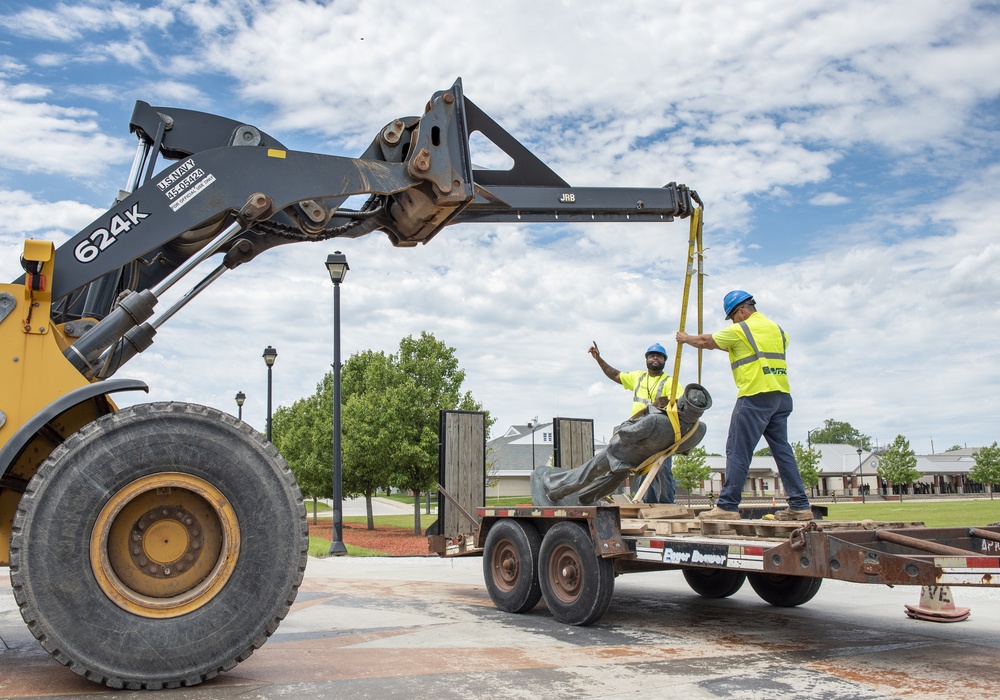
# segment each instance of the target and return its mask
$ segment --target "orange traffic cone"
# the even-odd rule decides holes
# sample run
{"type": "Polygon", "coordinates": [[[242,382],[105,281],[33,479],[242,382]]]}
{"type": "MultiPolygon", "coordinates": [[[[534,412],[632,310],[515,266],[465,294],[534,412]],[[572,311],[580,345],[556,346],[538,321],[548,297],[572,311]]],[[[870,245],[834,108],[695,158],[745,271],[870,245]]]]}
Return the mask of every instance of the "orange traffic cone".
{"type": "Polygon", "coordinates": [[[970,608],[964,607],[956,607],[952,598],[950,586],[923,586],[921,590],[920,603],[915,606],[904,604],[905,614],[911,618],[937,622],[955,622],[962,621],[968,618],[970,614],[970,608]]]}
{"type": "Polygon", "coordinates": [[[771,505],[772,507],[776,507],[776,500],[774,496],[772,494],[772,501],[771,505]]]}

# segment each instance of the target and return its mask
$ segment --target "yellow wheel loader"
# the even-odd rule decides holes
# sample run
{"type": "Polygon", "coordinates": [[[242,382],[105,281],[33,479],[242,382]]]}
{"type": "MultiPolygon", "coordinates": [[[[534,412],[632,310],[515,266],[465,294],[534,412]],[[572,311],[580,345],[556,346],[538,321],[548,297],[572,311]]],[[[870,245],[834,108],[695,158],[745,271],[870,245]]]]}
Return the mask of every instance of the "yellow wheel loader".
{"type": "Polygon", "coordinates": [[[24,276],[0,287],[0,564],[8,565],[16,603],[33,634],[57,660],[83,676],[115,688],[150,689],[196,684],[238,664],[264,643],[291,607],[307,564],[307,525],[300,491],[285,461],[265,438],[236,418],[209,407],[168,401],[117,409],[115,394],[148,390],[144,381],[117,376],[124,363],[150,346],[159,327],[223,273],[280,244],[383,232],[399,248],[425,243],[447,225],[468,222],[666,222],[691,215],[698,196],[682,185],[648,188],[573,188],[463,95],[461,80],[432,96],[423,114],[391,120],[358,158],[292,151],[255,126],[209,114],[137,103],[129,126],[139,141],[131,172],[113,207],[58,248],[46,241],[26,240],[21,261],[24,276]],[[514,162],[506,171],[480,168],[471,163],[469,138],[478,132],[514,162]],[[157,309],[158,298],[209,258],[217,265],[170,308],[157,309]],[[357,209],[341,208],[351,195],[368,195],[357,209]]]}

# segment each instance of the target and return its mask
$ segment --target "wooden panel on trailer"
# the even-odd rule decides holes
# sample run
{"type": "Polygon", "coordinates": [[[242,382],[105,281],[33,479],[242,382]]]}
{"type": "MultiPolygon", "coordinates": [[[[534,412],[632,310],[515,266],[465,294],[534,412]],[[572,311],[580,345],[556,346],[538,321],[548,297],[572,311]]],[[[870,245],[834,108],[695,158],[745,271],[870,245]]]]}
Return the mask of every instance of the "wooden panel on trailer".
{"type": "Polygon", "coordinates": [[[553,421],[553,465],[558,468],[575,468],[588,462],[594,455],[594,431],[592,419],[583,419],[556,417],[553,421]]]}
{"type": "Polygon", "coordinates": [[[438,522],[437,533],[449,539],[462,538],[473,533],[476,525],[464,516],[461,510],[474,514],[476,509],[485,506],[485,455],[486,433],[485,414],[481,412],[457,411],[441,411],[439,421],[439,482],[458,503],[462,509],[456,507],[438,494],[438,522]]]}

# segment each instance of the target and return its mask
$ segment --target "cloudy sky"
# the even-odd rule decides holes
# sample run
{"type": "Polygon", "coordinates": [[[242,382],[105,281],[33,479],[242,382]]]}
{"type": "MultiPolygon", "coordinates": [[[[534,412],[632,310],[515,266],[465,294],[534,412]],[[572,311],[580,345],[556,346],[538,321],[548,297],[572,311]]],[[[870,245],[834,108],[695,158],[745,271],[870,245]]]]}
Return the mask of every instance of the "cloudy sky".
{"type": "MultiPolygon", "coordinates": [[[[108,208],[126,181],[136,144],[127,127],[135,100],[219,114],[255,125],[296,150],[356,156],[382,127],[397,117],[420,114],[430,96],[462,77],[466,95],[574,186],[660,186],[674,180],[697,190],[705,202],[706,331],[722,328],[721,297],[731,288],[747,289],[790,336],[789,363],[795,407],[789,426],[793,442],[829,418],[847,422],[884,444],[903,433],[918,453],[1000,440],[1000,196],[1000,9],[995,2],[904,0],[655,2],[535,1],[439,4],[382,0],[321,2],[226,0],[52,3],[0,1],[0,279],[15,280],[24,237],[66,240],[108,208]]],[[[401,337],[427,330],[456,349],[469,389],[499,420],[494,432],[535,417],[593,417],[597,434],[606,436],[629,413],[630,396],[601,373],[586,350],[595,339],[609,362],[623,371],[642,367],[644,349],[655,340],[670,348],[679,320],[688,221],[661,224],[475,224],[451,227],[418,249],[394,249],[383,234],[275,249],[226,275],[161,329],[154,346],[118,374],[147,380],[151,399],[199,402],[235,412],[234,393],[245,391],[244,419],[263,430],[266,411],[265,345],[275,346],[274,402],[281,406],[311,393],[332,361],[332,288],[323,262],[336,248],[345,252],[352,268],[342,290],[343,352],[395,350],[401,337]]],[[[706,447],[722,452],[735,390],[724,353],[705,355],[703,381],[713,396],[706,447]]],[[[696,355],[685,349],[681,380],[696,379],[696,355]]]]}

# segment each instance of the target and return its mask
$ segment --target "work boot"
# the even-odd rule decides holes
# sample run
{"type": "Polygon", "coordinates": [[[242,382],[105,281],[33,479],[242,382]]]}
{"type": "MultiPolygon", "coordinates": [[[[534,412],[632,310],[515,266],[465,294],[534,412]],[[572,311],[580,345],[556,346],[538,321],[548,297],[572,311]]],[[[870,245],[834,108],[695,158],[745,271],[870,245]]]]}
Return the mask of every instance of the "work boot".
{"type": "Polygon", "coordinates": [[[775,520],[784,521],[808,521],[813,519],[813,514],[811,509],[797,510],[789,508],[785,508],[774,513],[775,520]]]}
{"type": "Polygon", "coordinates": [[[703,520],[740,520],[741,518],[740,513],[723,509],[717,506],[711,509],[711,510],[703,512],[698,515],[698,519],[703,520]]]}

